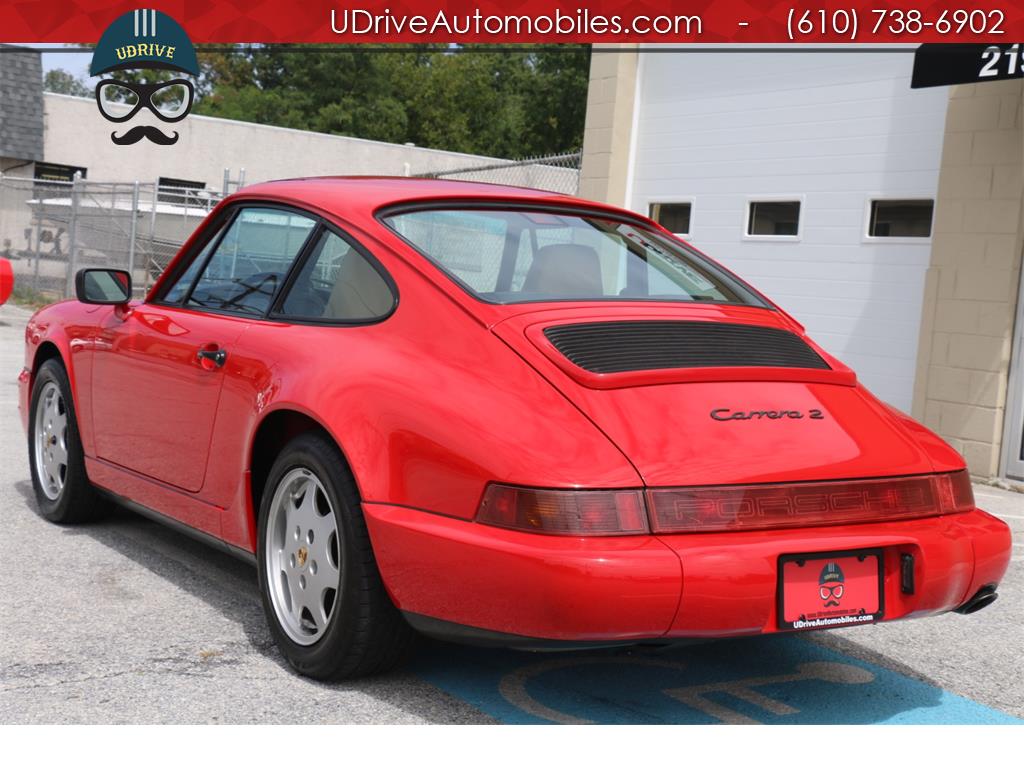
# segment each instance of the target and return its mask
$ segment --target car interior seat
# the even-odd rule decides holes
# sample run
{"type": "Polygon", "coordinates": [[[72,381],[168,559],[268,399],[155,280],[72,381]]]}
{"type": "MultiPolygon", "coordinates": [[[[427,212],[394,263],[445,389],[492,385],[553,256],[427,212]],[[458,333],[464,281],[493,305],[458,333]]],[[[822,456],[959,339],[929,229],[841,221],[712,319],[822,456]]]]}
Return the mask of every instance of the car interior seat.
{"type": "Polygon", "coordinates": [[[564,297],[599,297],[603,295],[603,286],[600,261],[597,251],[593,247],[576,244],[551,244],[538,249],[529,268],[523,286],[523,293],[533,293],[564,297]]]}
{"type": "Polygon", "coordinates": [[[382,277],[368,261],[355,251],[349,251],[343,258],[338,270],[337,278],[322,315],[325,319],[354,319],[378,317],[387,313],[391,308],[394,300],[390,289],[382,277]]]}

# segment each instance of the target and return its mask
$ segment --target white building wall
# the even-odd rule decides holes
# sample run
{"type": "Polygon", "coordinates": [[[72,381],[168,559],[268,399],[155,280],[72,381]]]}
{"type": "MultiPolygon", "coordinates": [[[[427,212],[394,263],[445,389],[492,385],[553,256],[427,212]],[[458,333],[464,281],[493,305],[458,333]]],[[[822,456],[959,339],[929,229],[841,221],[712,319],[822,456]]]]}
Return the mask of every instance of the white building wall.
{"type": "Polygon", "coordinates": [[[831,53],[692,53],[646,52],[642,54],[629,206],[646,214],[648,203],[693,199],[690,241],[757,287],[802,322],[816,341],[856,370],[862,381],[878,395],[904,411],[910,411],[926,268],[929,264],[930,238],[911,243],[866,241],[867,206],[871,197],[936,197],[948,93],[946,87],[911,91],[909,85],[913,56],[908,52],[878,53],[852,51],[831,53]],[[801,198],[800,240],[754,241],[744,239],[748,199],[801,198]]]}
{"type": "Polygon", "coordinates": [[[144,110],[127,123],[111,123],[101,116],[94,99],[46,93],[44,97],[44,162],[86,167],[89,180],[112,182],[154,181],[160,176],[205,182],[208,188],[221,190],[224,168],[230,169],[235,181],[244,167],[246,184],[273,179],[327,175],[414,175],[502,162],[494,158],[194,115],[174,124],[162,123],[144,110]],[[111,142],[111,132],[122,134],[134,124],[153,124],[166,133],[177,131],[181,136],[175,145],[159,146],[147,140],[124,147],[111,142]]]}

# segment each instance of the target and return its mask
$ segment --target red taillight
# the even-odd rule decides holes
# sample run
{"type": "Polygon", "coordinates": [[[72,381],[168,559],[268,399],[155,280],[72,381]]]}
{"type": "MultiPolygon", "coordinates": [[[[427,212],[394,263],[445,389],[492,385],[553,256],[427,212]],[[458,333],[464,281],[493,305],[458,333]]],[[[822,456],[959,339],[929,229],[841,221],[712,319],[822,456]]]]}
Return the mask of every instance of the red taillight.
{"type": "Polygon", "coordinates": [[[904,519],[962,512],[974,508],[973,495],[968,474],[964,471],[943,475],[833,482],[668,489],[652,489],[647,492],[652,531],[656,533],[702,532],[796,527],[904,519]]]}
{"type": "Polygon", "coordinates": [[[496,484],[488,485],[475,520],[493,526],[538,533],[585,536],[686,533],[785,528],[899,520],[965,512],[974,509],[973,491],[967,470],[947,474],[866,480],[812,482],[792,484],[663,488],[642,490],[559,490],[523,488],[496,484]]]}
{"type": "Polygon", "coordinates": [[[949,512],[965,512],[975,509],[975,502],[969,473],[966,469],[957,472],[935,476],[939,495],[940,506],[949,512]]]}
{"type": "Polygon", "coordinates": [[[649,532],[643,496],[641,490],[610,490],[606,491],[529,489],[493,484],[486,489],[476,518],[478,522],[501,527],[539,533],[585,536],[629,535],[649,532]]]}

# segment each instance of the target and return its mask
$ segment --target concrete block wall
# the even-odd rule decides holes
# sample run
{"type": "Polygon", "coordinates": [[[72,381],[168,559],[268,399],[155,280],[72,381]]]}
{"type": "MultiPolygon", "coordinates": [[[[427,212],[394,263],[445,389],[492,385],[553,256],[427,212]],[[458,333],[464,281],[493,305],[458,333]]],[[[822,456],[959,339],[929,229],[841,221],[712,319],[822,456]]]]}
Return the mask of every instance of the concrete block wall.
{"type": "Polygon", "coordinates": [[[635,107],[638,54],[635,50],[627,51],[595,51],[591,58],[587,108],[579,191],[581,197],[623,206],[627,204],[627,185],[635,107]]]}
{"type": "Polygon", "coordinates": [[[1016,80],[954,87],[951,91],[935,215],[931,258],[926,283],[915,386],[914,415],[947,440],[963,454],[973,475],[984,479],[998,475],[1014,322],[1019,291],[1024,229],[1024,121],[1022,117],[1024,82],[1016,80]]]}

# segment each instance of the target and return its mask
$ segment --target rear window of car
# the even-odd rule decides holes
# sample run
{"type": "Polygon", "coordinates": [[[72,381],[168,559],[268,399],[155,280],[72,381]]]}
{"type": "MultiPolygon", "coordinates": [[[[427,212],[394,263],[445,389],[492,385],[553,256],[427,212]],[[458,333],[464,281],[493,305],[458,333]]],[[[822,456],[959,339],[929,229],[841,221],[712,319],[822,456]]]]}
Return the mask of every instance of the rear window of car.
{"type": "Polygon", "coordinates": [[[504,304],[538,301],[635,300],[704,302],[766,306],[754,291],[684,244],[632,223],[582,213],[547,210],[505,210],[466,208],[406,210],[383,215],[383,221],[475,297],[485,301],[504,304]]]}

